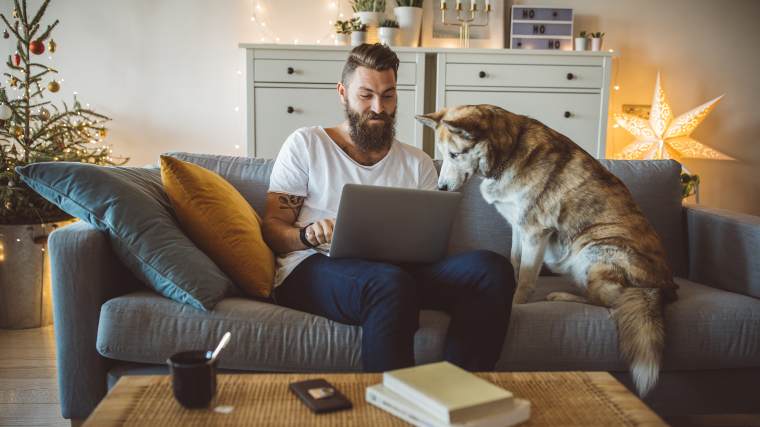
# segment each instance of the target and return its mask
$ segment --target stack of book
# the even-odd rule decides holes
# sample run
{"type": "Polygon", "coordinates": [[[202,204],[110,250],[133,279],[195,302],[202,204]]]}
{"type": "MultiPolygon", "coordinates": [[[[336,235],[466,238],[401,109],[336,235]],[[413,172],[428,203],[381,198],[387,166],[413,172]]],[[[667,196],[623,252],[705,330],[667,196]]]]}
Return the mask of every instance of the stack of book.
{"type": "Polygon", "coordinates": [[[512,393],[447,362],[440,362],[431,364],[396,370],[383,373],[383,383],[368,387],[366,391],[366,401],[416,426],[435,427],[465,426],[470,427],[500,427],[511,426],[528,420],[530,416],[530,401],[515,398],[512,393]]]}

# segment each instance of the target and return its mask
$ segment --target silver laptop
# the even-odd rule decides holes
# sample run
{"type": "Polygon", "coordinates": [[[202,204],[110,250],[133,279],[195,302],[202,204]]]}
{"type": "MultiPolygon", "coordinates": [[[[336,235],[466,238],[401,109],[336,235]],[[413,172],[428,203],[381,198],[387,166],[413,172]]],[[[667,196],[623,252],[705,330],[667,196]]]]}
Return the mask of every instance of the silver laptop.
{"type": "Polygon", "coordinates": [[[371,260],[393,262],[413,262],[428,263],[442,259],[446,255],[451,228],[462,197],[462,193],[350,184],[346,184],[343,188],[332,240],[328,255],[335,258],[357,258],[371,260]]]}

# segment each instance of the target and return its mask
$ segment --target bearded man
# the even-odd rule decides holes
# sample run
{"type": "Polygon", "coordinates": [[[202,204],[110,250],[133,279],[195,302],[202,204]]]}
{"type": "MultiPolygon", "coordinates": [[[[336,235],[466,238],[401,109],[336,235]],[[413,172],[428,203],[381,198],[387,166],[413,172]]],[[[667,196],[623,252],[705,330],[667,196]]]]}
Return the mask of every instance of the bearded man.
{"type": "Polygon", "coordinates": [[[420,308],[446,311],[451,317],[444,350],[444,359],[468,370],[484,371],[493,370],[501,352],[508,325],[515,286],[513,270],[508,260],[493,252],[480,250],[453,255],[432,264],[393,264],[356,259],[333,259],[316,250],[330,245],[343,185],[349,183],[436,190],[437,173],[431,158],[423,151],[395,140],[395,120],[397,104],[396,83],[399,59],[389,47],[378,44],[363,44],[351,50],[336,90],[346,112],[346,120],[337,126],[326,128],[319,126],[298,129],[287,138],[279,153],[272,170],[263,227],[264,237],[277,256],[274,297],[277,304],[325,317],[334,321],[362,327],[361,364],[366,372],[380,372],[414,365],[414,335],[418,328],[420,308]]]}

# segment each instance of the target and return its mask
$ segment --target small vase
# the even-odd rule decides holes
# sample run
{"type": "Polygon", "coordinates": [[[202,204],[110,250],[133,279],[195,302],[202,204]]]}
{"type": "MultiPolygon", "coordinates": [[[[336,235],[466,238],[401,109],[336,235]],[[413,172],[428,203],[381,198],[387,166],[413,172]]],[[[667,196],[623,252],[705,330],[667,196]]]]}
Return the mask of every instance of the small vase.
{"type": "Polygon", "coordinates": [[[584,37],[576,37],[575,40],[575,50],[578,51],[585,51],[587,47],[587,39],[584,37]]]}
{"type": "Polygon", "coordinates": [[[600,51],[601,49],[602,42],[602,38],[592,38],[591,41],[591,50],[594,51],[600,51]]]}
{"type": "Polygon", "coordinates": [[[421,28],[423,8],[415,7],[394,7],[394,14],[396,19],[399,24],[399,31],[398,44],[401,46],[406,46],[415,47],[419,46],[419,41],[421,28]]]}
{"type": "Polygon", "coordinates": [[[359,12],[355,12],[355,16],[359,18],[361,22],[369,27],[372,26],[378,26],[384,18],[385,14],[384,12],[361,11],[359,12]]]}
{"type": "Polygon", "coordinates": [[[378,35],[380,43],[384,44],[388,46],[397,46],[398,29],[391,27],[380,27],[378,30],[378,35]]]}
{"type": "Polygon", "coordinates": [[[351,46],[358,46],[364,43],[366,43],[367,39],[367,32],[365,31],[353,31],[351,34],[351,46]]]}
{"type": "Polygon", "coordinates": [[[335,39],[335,45],[344,46],[348,46],[350,43],[351,37],[349,33],[337,33],[335,39]]]}

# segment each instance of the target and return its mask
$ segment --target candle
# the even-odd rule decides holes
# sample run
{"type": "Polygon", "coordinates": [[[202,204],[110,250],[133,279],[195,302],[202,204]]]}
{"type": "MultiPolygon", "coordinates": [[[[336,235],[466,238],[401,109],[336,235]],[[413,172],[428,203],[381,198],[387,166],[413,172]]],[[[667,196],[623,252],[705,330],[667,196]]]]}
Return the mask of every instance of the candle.
{"type": "Polygon", "coordinates": [[[462,5],[461,0],[457,0],[456,3],[456,10],[458,11],[462,10],[462,5]]]}
{"type": "Polygon", "coordinates": [[[441,0],[440,5],[440,10],[447,10],[447,7],[446,0],[441,0]]]}

